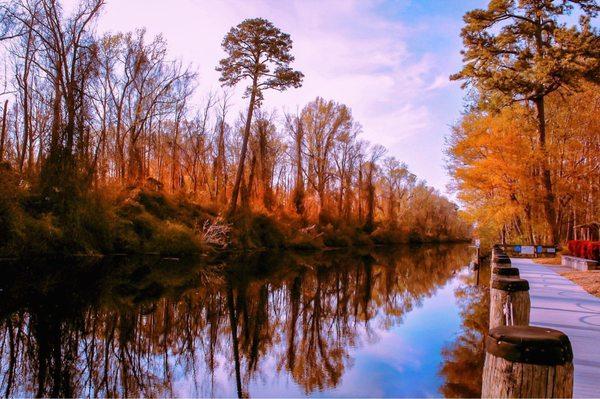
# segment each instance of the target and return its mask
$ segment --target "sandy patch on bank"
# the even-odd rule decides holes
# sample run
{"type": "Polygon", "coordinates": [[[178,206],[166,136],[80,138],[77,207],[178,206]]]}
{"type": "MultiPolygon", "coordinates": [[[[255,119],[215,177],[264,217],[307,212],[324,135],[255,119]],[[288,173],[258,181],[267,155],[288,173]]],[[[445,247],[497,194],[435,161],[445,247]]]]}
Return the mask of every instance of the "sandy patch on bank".
{"type": "Polygon", "coordinates": [[[567,278],[577,284],[583,288],[588,292],[596,297],[600,297],[600,270],[591,270],[589,271],[572,271],[560,273],[563,276],[567,278]]]}
{"type": "Polygon", "coordinates": [[[561,265],[561,259],[560,255],[555,257],[549,258],[534,258],[533,261],[534,263],[546,265],[561,265]]]}

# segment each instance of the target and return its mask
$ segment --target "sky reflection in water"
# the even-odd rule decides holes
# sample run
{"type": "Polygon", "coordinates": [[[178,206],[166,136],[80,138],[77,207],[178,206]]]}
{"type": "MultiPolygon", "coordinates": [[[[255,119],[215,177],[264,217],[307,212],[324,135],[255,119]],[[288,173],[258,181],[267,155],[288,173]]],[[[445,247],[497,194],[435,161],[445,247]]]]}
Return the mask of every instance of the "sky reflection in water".
{"type": "Polygon", "coordinates": [[[0,300],[0,373],[2,394],[13,396],[85,396],[235,396],[239,394],[257,397],[440,396],[440,388],[448,382],[440,371],[446,359],[441,350],[461,336],[461,307],[454,294],[473,278],[465,268],[470,254],[466,246],[435,246],[359,253],[267,254],[201,263],[167,263],[155,260],[120,260],[115,264],[61,265],[69,270],[50,276],[31,278],[22,264],[11,278],[14,284],[1,283],[0,300]]]}

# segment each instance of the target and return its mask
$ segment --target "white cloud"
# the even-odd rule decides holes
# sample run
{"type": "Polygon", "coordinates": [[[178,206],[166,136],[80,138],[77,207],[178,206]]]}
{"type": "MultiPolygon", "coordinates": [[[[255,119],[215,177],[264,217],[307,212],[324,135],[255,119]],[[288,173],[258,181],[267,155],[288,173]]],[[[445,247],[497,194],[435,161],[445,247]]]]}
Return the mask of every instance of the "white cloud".
{"type": "Polygon", "coordinates": [[[447,87],[451,85],[452,83],[449,78],[448,76],[444,75],[437,75],[434,80],[427,88],[427,90],[435,90],[447,87]]]}

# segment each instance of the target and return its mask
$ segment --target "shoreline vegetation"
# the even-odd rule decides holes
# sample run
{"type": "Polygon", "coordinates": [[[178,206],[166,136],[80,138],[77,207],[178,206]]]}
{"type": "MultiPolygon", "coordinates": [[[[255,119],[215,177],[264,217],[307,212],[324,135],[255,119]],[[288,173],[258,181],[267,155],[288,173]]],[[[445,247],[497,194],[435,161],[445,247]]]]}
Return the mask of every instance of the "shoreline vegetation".
{"type": "MultiPolygon", "coordinates": [[[[36,196],[22,190],[13,191],[9,201],[2,203],[5,238],[0,246],[0,257],[18,257],[46,255],[53,256],[85,255],[146,254],[168,256],[179,256],[205,254],[228,250],[290,249],[297,250],[317,250],[417,243],[447,243],[468,241],[467,237],[446,236],[442,234],[427,236],[414,229],[395,227],[391,229],[383,224],[376,226],[370,233],[357,223],[333,220],[326,225],[311,224],[294,215],[282,217],[241,208],[229,221],[223,218],[220,211],[214,207],[200,205],[184,194],[168,194],[152,180],[143,186],[128,187],[114,193],[102,191],[88,193],[68,215],[57,216],[51,213],[35,213],[36,196]]],[[[16,175],[6,168],[0,174],[2,185],[16,179],[16,175]]]]}
{"type": "Polygon", "coordinates": [[[280,248],[313,249],[419,242],[466,240],[470,227],[464,222],[456,205],[409,171],[407,165],[386,153],[385,148],[362,140],[362,128],[347,105],[318,97],[293,113],[269,109],[264,93],[299,88],[305,76],[293,68],[292,38],[264,18],[247,19],[228,31],[221,44],[226,56],[216,66],[223,89],[220,93],[194,93],[198,74],[178,60],[169,59],[167,42],[160,36],[149,37],[143,28],[132,32],[98,33],[95,27],[105,1],[83,0],[69,14],[59,1],[39,0],[31,2],[16,0],[0,5],[0,54],[8,66],[1,82],[10,89],[0,99],[0,256],[139,253],[177,255],[208,252],[225,248],[235,249],[280,248]],[[247,110],[233,110],[233,101],[240,101],[247,110]]]}

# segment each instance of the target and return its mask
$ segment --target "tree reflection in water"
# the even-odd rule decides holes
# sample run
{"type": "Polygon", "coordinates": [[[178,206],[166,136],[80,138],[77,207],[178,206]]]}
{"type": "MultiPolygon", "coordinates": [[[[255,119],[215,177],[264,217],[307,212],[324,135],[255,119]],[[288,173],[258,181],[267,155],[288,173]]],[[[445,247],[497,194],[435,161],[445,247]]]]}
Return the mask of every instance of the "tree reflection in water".
{"type": "MultiPolygon", "coordinates": [[[[352,366],[351,349],[377,339],[377,332],[401,324],[403,317],[457,273],[469,258],[466,246],[427,246],[427,247],[357,253],[330,252],[310,254],[280,253],[261,253],[205,262],[176,262],[149,258],[137,259],[126,258],[97,261],[44,262],[2,265],[5,277],[0,284],[0,380],[3,396],[216,396],[223,376],[230,376],[235,390],[229,393],[248,397],[250,383],[273,378],[290,378],[307,394],[336,387],[347,369],[352,366]]],[[[465,320],[472,318],[468,310],[462,314],[465,320]]]]}
{"type": "MultiPolygon", "coordinates": [[[[464,284],[457,288],[455,294],[461,307],[462,332],[453,343],[444,348],[442,352],[444,360],[440,373],[445,378],[445,382],[439,391],[446,397],[481,397],[482,373],[485,357],[484,339],[489,329],[489,287],[484,284],[477,286],[475,274],[464,276],[464,284]]],[[[479,281],[486,282],[490,279],[490,267],[482,267],[479,281]]]]}

